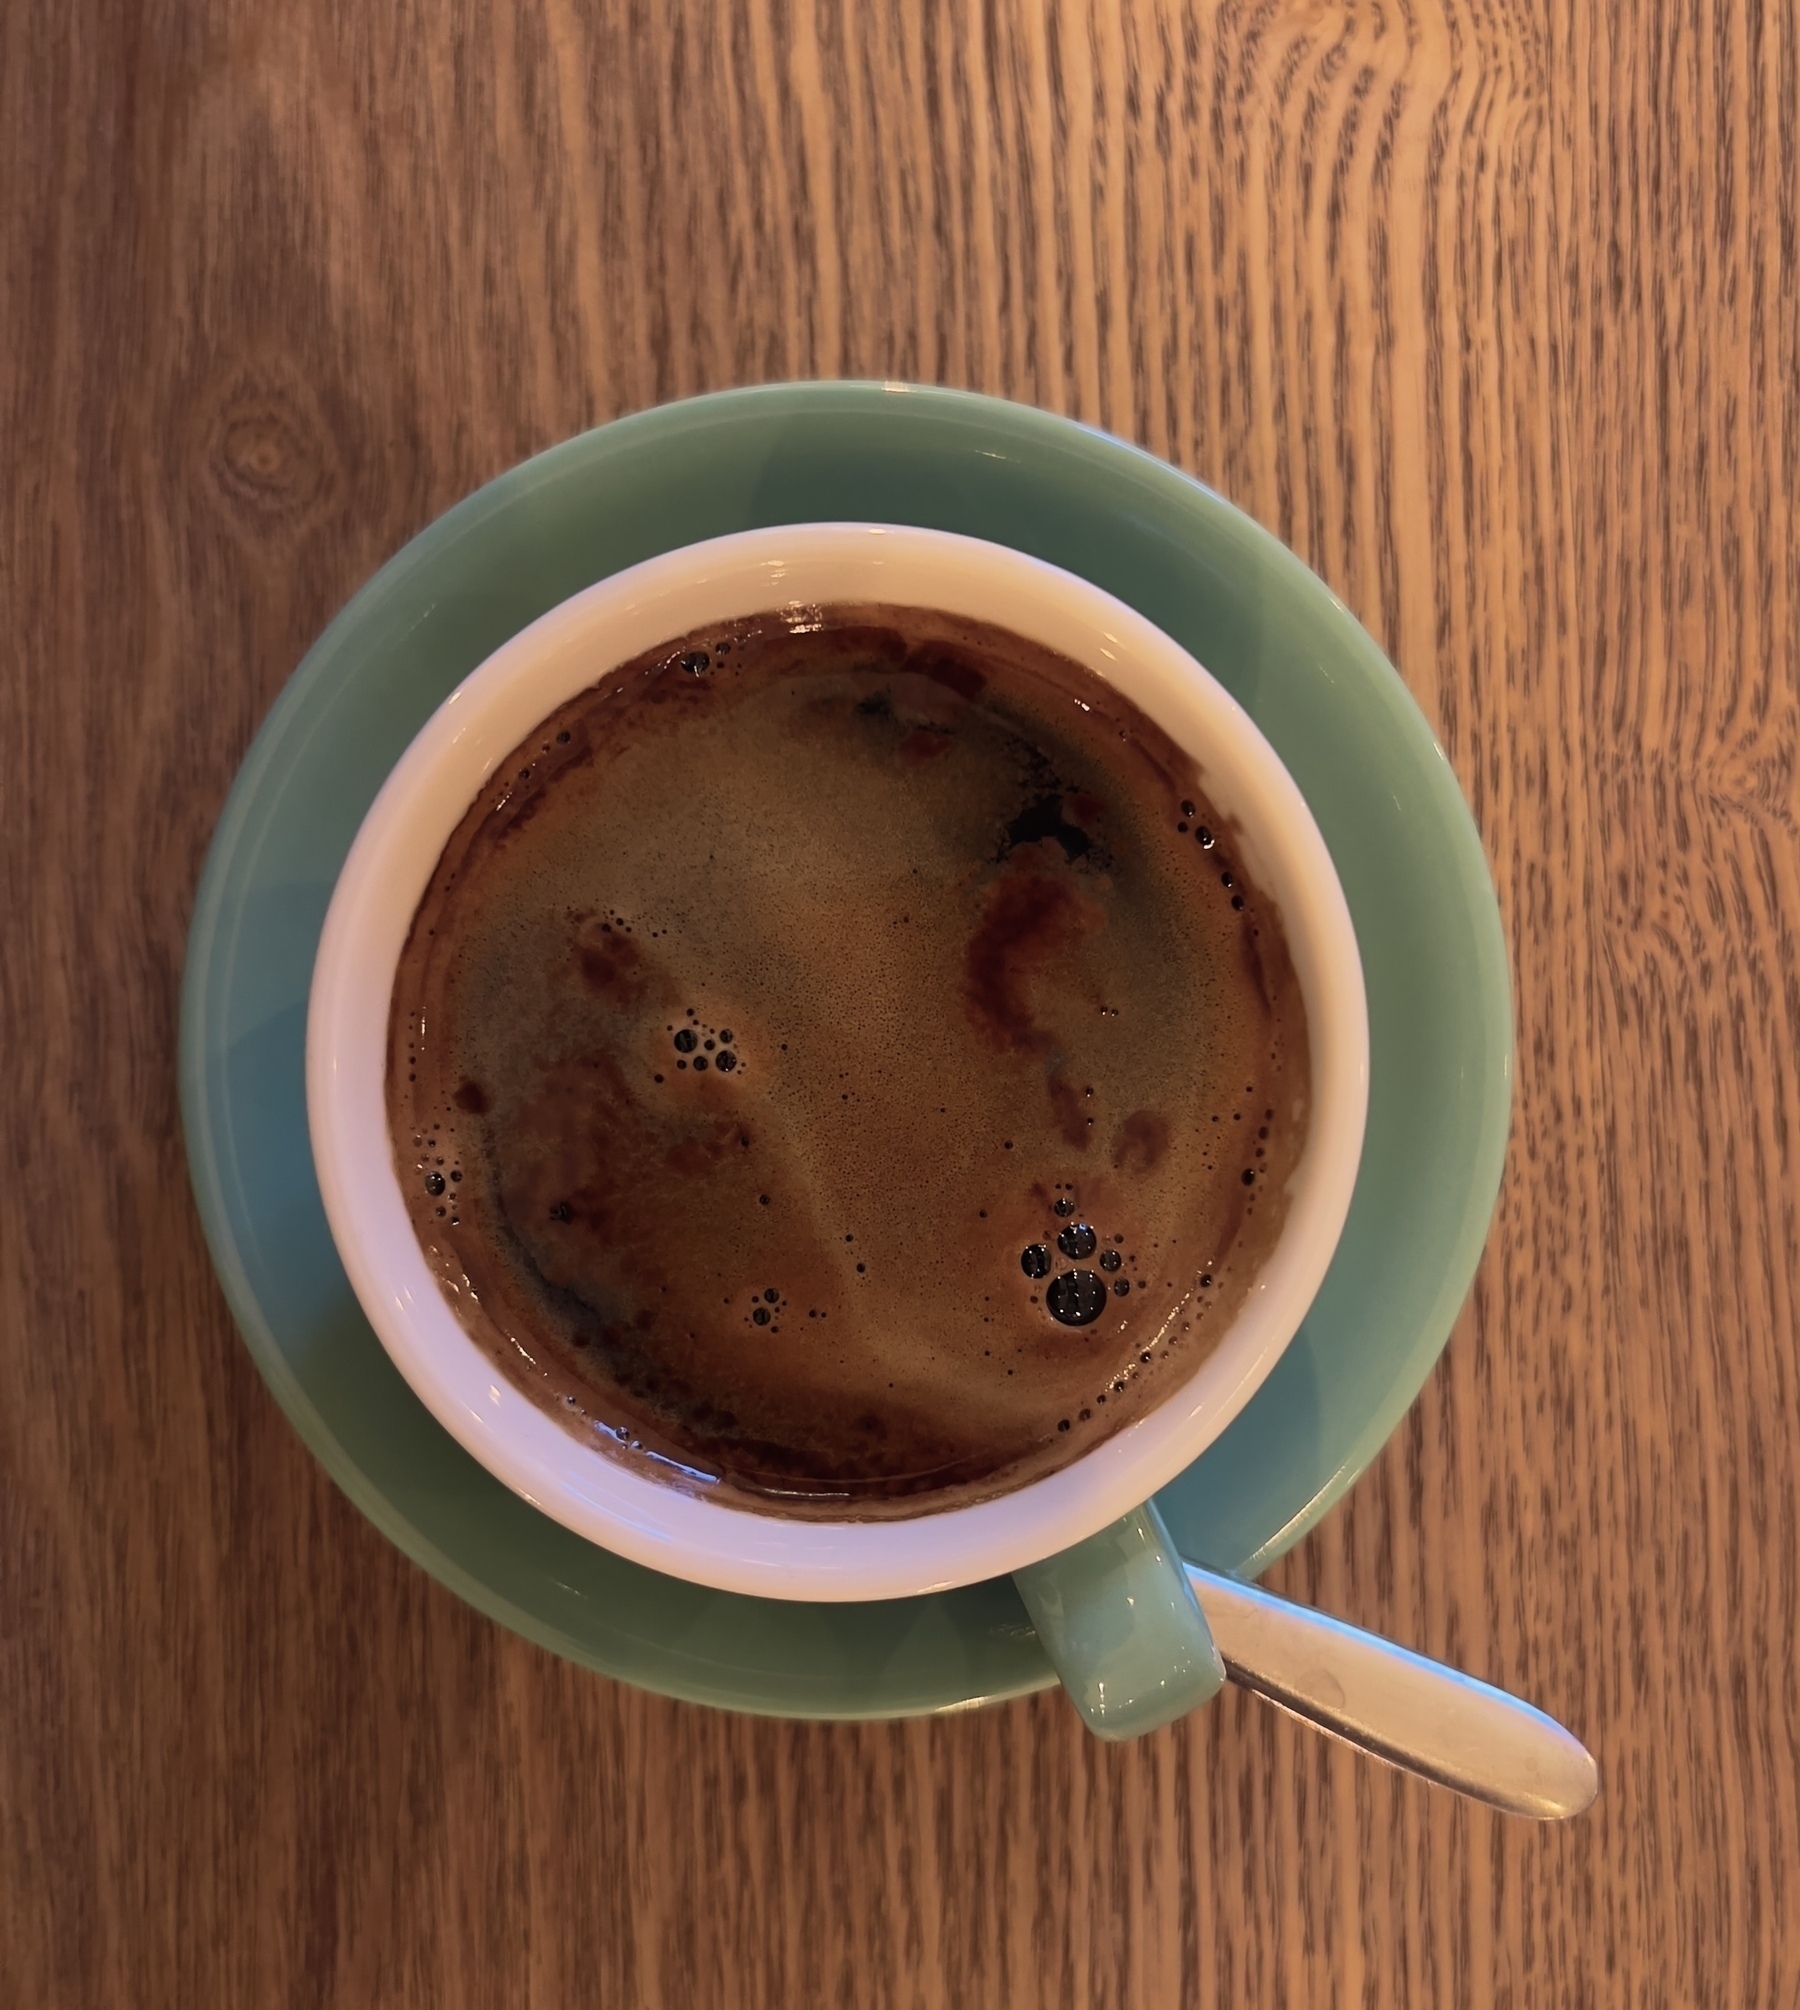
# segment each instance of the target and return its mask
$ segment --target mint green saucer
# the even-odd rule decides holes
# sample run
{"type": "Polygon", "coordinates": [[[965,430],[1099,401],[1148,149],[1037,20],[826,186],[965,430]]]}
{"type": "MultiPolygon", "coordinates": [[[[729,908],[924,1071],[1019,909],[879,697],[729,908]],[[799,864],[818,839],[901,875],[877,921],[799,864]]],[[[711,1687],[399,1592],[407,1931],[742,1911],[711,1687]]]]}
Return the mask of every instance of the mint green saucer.
{"type": "Polygon", "coordinates": [[[504,1489],[442,1431],[402,1381],[359,1312],[329,1238],[310,1159],[303,1091],[303,1026],[314,951],[337,870],[388,768],[446,693],[493,649],[554,604],[609,573],[677,545],[761,524],[841,518],[923,524],[999,540],[1084,575],[1134,605],[1203,660],[1256,718],[1306,793],[1337,863],[1366,963],[1373,1085],[1364,1159],[1344,1241],[1305,1325],[1249,1408],[1158,1501],[1185,1554],[1219,1568],[1253,1575],[1316,1523],[1372,1458],[1418,1392],[1442,1347],[1479,1257],[1500,1175],[1510,1101],[1510,998],[1499,917],[1478,838],[1448,767],[1400,680],[1362,628],[1303,564],[1229,504],[1141,451],[1040,412],[965,394],[855,384],[805,384],[735,392],[665,407],[599,429],[527,462],[451,510],[384,567],[327,629],[288,684],[250,750],[214,837],[190,936],[182,1009],[181,1086],[192,1181],[219,1277],[254,1358],[288,1417],[337,1483],[406,1553],[484,1612],[552,1650],[649,1689],[722,1706],[790,1716],[876,1717],[940,1710],[1046,1687],[1053,1679],[1009,1580],[913,1601],[813,1607],[714,1593],[662,1577],[591,1547],[504,1489]]]}

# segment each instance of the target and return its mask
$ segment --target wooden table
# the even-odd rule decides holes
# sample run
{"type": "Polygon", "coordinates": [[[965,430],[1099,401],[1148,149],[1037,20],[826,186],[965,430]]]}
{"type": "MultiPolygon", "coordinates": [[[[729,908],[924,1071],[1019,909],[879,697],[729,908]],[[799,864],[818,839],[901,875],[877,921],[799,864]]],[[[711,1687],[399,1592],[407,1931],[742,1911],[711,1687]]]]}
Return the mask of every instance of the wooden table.
{"type": "Polygon", "coordinates": [[[1793,8],[1744,0],[1165,5],[1143,0],[388,5],[12,0],[0,12],[0,733],[5,1161],[0,1176],[0,2002],[29,2006],[1779,2005],[1800,1991],[1800,1708],[1796,1702],[1800,993],[1796,746],[1800,636],[1800,36],[1793,8]],[[708,1714],[593,1679],[493,1627],[398,1557],[312,1465],[242,1351],[208,1266],[185,1176],[172,1066],[183,939],[207,838],[249,737],[313,635],[370,571],[447,504],[520,457],[619,412],[740,381],[837,374],[927,379],[1009,394],[1112,428],[1214,483],[1305,555],[1382,641],[1436,726],[1488,844],[1514,959],[1519,1035],[1514,1145],[1488,1257],[1441,1366],[1387,1452],[1275,1584],[1537,1698],[1597,1750],[1604,1797],[1585,1821],[1546,1830],[1491,1817],[1359,1760],[1238,1696],[1132,1748],[1102,1749],[1057,1698],[891,1728],[804,1727],[708,1714]]]}

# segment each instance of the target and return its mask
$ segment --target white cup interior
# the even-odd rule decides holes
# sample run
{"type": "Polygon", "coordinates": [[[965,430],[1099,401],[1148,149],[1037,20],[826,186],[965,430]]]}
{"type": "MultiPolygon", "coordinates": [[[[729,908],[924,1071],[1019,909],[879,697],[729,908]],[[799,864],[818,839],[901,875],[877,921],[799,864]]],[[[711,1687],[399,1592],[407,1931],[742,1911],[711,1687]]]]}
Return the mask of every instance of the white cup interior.
{"type": "Polygon", "coordinates": [[[320,942],[309,1004],[306,1090],[313,1152],[330,1227],[359,1301],[398,1369],[444,1427],[513,1490],[584,1537],[652,1568],[718,1588],[792,1599],[853,1600],[920,1594],[1003,1574],[1091,1535],[1166,1484],[1213,1441],[1249,1399],[1293,1334],[1324,1275],[1347,1213],[1359,1160],[1367,1102],[1367,1014],[1355,936],[1330,856],[1299,791],[1244,710],[1182,648],[1131,609],[1081,579],[1001,546],[936,531],[829,523],[753,531],[674,551],[605,580],[549,612],[498,650],[448,697],[409,746],[366,816],[339,878],[320,942]],[[507,1378],[456,1320],[412,1231],[387,1126],[385,1076],[390,995],[407,929],[444,845],[487,777],[547,713],[595,682],[596,674],[694,628],[769,609],[836,602],[923,606],[993,621],[1072,656],[1110,680],[1196,759],[1209,799],[1238,826],[1247,871],[1279,911],[1308,1013],[1313,1109],[1282,1232],[1236,1317],[1197,1370],[1140,1419],[1055,1472],[989,1501],[891,1521],[802,1521],[732,1506],[690,1485],[668,1483],[568,1431],[507,1378]]]}

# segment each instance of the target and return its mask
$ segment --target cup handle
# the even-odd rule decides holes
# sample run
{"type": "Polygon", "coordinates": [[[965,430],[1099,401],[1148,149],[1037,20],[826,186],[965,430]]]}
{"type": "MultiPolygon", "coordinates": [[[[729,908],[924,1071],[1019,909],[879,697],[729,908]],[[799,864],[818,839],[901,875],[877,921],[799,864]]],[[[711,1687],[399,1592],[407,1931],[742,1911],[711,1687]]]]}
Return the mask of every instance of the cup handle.
{"type": "Polygon", "coordinates": [[[1014,1580],[1047,1655],[1088,1728],[1105,1740],[1126,1740],[1154,1730],[1208,1701],[1226,1681],[1224,1667],[1178,1552],[1154,1503],[1148,1502],[1083,1542],[1014,1573],[1014,1580]]]}

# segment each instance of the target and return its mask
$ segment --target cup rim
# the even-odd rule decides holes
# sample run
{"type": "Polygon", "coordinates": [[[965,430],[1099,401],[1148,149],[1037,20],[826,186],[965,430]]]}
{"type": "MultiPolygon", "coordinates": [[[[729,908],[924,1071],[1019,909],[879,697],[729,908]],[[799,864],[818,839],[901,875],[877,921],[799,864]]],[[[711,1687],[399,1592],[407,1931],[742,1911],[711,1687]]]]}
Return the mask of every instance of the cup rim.
{"type": "Polygon", "coordinates": [[[1242,1409],[1291,1339],[1326,1272],[1351,1202],[1368,1104],[1368,1015],[1354,930],[1330,855],[1300,791],[1247,713],[1188,652],[1134,610],[1086,580],[1008,547],[953,533],[881,524],[822,523],[746,531],[669,551],[584,589],[509,639],[454,689],[415,736],[365,815],[340,874],[322,931],[308,1003],[306,1065],[309,1132],[328,1223],[359,1303],[400,1373],[450,1434],[521,1497],[584,1537],[650,1568],[723,1590],[790,1599],[856,1600],[926,1594],[999,1575],[1068,1547],[1144,1501],[1195,1459],[1242,1409]],[[1278,908],[1307,1009],[1313,1080],[1309,1138],[1291,1183],[1287,1220],[1246,1301],[1204,1361],[1144,1416],[1055,1471],[988,1501],[881,1521],[800,1521],[741,1507],[653,1478],[575,1436],[500,1372],[456,1319],[416,1240],[395,1165],[386,1111],[387,1020],[394,975],[410,921],[443,847],[490,772],[557,706],[647,648],[702,624],[783,606],[837,601],[927,606],[995,621],[1085,662],[1124,691],[1198,761],[1209,796],[1239,826],[1250,874],[1278,908]]]}

